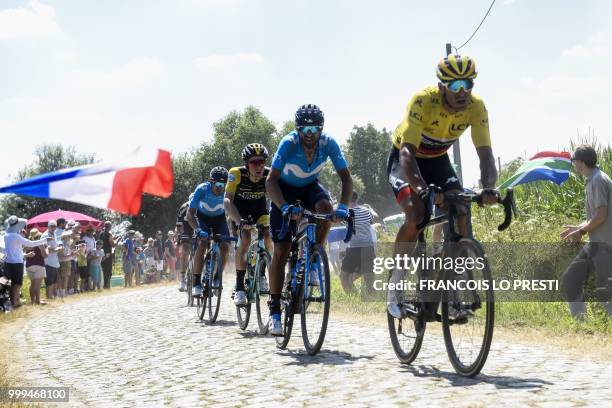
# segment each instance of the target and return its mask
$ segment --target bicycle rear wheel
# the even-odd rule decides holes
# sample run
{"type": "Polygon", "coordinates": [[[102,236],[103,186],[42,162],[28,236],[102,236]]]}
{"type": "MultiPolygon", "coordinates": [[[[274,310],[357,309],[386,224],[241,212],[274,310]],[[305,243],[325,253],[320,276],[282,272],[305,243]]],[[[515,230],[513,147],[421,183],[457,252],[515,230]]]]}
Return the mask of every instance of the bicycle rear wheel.
{"type": "Polygon", "coordinates": [[[207,322],[212,324],[217,320],[220,308],[222,289],[222,279],[221,260],[218,253],[213,253],[211,260],[211,273],[209,274],[208,295],[208,316],[209,318],[207,322]]]}
{"type": "Polygon", "coordinates": [[[442,310],[442,321],[445,344],[450,361],[457,373],[463,376],[473,377],[479,373],[486,362],[492,341],[494,325],[494,295],[492,285],[492,276],[486,256],[481,246],[476,240],[464,238],[458,242],[451,244],[450,251],[452,258],[474,259],[474,264],[479,265],[477,259],[481,261],[482,268],[474,268],[458,275],[455,271],[447,271],[453,276],[447,276],[448,281],[462,279],[489,283],[487,288],[472,290],[445,291],[443,295],[442,310]]]}
{"type": "MultiPolygon", "coordinates": [[[[421,348],[426,327],[426,323],[423,316],[413,316],[415,320],[408,317],[400,318],[396,318],[387,312],[388,329],[392,346],[397,357],[402,364],[411,364],[416,359],[421,348]]],[[[415,310],[420,304],[418,293],[407,289],[399,293],[404,308],[410,307],[415,310]]],[[[411,274],[407,276],[405,273],[404,278],[410,278],[416,276],[416,274],[411,274]]],[[[389,277],[389,282],[392,281],[390,272],[389,277]]]]}
{"type": "Polygon", "coordinates": [[[270,299],[269,292],[262,293],[260,289],[260,280],[268,269],[269,256],[268,254],[260,256],[255,273],[255,301],[257,318],[259,330],[259,333],[263,335],[267,334],[270,317],[268,304],[270,299]]]}
{"type": "Polygon", "coordinates": [[[310,270],[305,275],[304,279],[306,290],[306,295],[302,297],[301,308],[301,325],[303,342],[308,354],[313,355],[319,352],[325,339],[329,316],[331,289],[329,265],[327,255],[324,248],[320,245],[315,245],[311,254],[310,270]],[[314,278],[316,284],[312,284],[314,278]]]}
{"type": "MultiPolygon", "coordinates": [[[[292,331],[296,309],[299,304],[299,299],[298,294],[303,292],[302,282],[298,283],[294,292],[290,291],[291,286],[290,282],[285,282],[285,288],[286,288],[281,297],[281,320],[283,324],[283,335],[275,337],[278,349],[285,349],[289,343],[292,331]]],[[[292,270],[293,266],[292,265],[288,267],[292,270]]]]}

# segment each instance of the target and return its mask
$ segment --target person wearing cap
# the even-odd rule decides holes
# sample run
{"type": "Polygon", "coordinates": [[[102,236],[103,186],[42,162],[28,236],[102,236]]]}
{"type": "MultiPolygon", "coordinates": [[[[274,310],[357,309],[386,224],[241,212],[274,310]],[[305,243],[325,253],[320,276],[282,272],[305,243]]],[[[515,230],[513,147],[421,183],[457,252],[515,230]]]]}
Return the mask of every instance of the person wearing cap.
{"type": "Polygon", "coordinates": [[[5,261],[5,274],[11,281],[10,299],[14,309],[21,306],[19,299],[20,290],[23,283],[24,267],[24,256],[23,247],[34,247],[45,244],[51,238],[41,238],[37,240],[29,240],[22,236],[21,232],[27,224],[27,220],[11,215],[5,222],[6,233],[4,239],[6,256],[5,261]]]}
{"type": "MultiPolygon", "coordinates": [[[[43,245],[25,249],[27,250],[25,255],[26,261],[26,271],[31,282],[29,291],[32,304],[45,304],[45,302],[40,300],[40,290],[42,281],[46,276],[45,259],[48,255],[48,249],[43,245]]],[[[36,227],[30,230],[29,240],[38,240],[42,235],[36,227]]]]}
{"type": "Polygon", "coordinates": [[[47,225],[48,229],[42,234],[42,238],[47,237],[53,238],[48,243],[48,255],[45,259],[46,276],[45,281],[47,299],[54,299],[57,295],[57,285],[60,265],[58,253],[63,250],[62,246],[58,244],[57,235],[56,236],[57,225],[56,220],[50,220],[47,225]]]}
{"type": "Polygon", "coordinates": [[[572,242],[581,242],[583,236],[588,235],[588,241],[570,264],[562,276],[562,290],[569,304],[570,314],[578,320],[583,320],[586,314],[586,306],[583,293],[584,286],[590,274],[595,274],[596,280],[596,297],[603,305],[608,315],[612,317],[612,179],[597,166],[597,152],[592,146],[582,145],[576,148],[571,159],[575,169],[586,179],[585,194],[585,202],[587,219],[577,226],[565,225],[564,230],[560,235],[562,239],[572,242]]]}
{"type": "Polygon", "coordinates": [[[175,276],[176,260],[176,252],[174,238],[174,232],[170,230],[168,232],[166,241],[164,243],[164,256],[168,269],[169,279],[173,280],[177,277],[175,276]]]}
{"type": "Polygon", "coordinates": [[[132,287],[132,279],[137,260],[135,254],[135,246],[134,242],[135,230],[129,230],[127,238],[123,241],[123,253],[122,258],[124,277],[124,287],[132,287]]]}
{"type": "Polygon", "coordinates": [[[109,289],[111,288],[110,282],[112,275],[112,270],[113,260],[114,256],[113,251],[115,244],[112,232],[111,231],[112,223],[109,221],[105,221],[104,226],[104,231],[100,235],[100,239],[103,241],[102,248],[105,252],[105,256],[102,261],[101,265],[103,272],[103,289],[109,289]]]}

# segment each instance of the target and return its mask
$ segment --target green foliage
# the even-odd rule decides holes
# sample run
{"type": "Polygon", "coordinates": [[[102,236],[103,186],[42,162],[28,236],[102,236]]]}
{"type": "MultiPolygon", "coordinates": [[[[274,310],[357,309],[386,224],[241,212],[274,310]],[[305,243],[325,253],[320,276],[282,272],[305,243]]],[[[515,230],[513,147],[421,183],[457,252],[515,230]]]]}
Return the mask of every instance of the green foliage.
{"type": "Polygon", "coordinates": [[[245,144],[257,142],[264,144],[272,157],[276,150],[281,138],[293,128],[293,122],[286,122],[278,132],[273,123],[256,108],[249,105],[243,112],[233,111],[213,124],[213,139],[212,143],[205,142],[190,152],[178,155],[173,158],[175,185],[172,196],[166,199],[149,196],[144,197],[140,214],[132,219],[134,229],[141,231],[146,237],[151,236],[157,229],[166,230],[174,226],[178,209],[188,198],[198,185],[207,180],[210,170],[216,166],[223,166],[229,168],[242,165],[241,154],[245,144]]]}
{"type": "MultiPolygon", "coordinates": [[[[519,185],[514,188],[516,200],[521,213],[528,218],[551,219],[560,214],[573,219],[584,219],[585,206],[584,199],[585,179],[573,169],[568,180],[559,186],[548,181],[541,181],[519,185]]],[[[594,138],[579,138],[579,140],[570,142],[569,151],[573,151],[579,144],[587,144],[592,146],[597,150],[599,168],[609,175],[612,174],[612,148],[610,144],[602,145],[594,138]]],[[[498,180],[502,182],[512,176],[524,160],[519,157],[504,166],[498,180]]]]}
{"type": "Polygon", "coordinates": [[[387,181],[386,170],[386,164],[391,145],[390,140],[392,134],[385,129],[379,130],[369,123],[365,126],[354,126],[344,148],[344,152],[349,163],[349,168],[354,179],[358,178],[363,184],[361,195],[360,202],[370,203],[378,213],[384,216],[399,211],[387,181]]]}

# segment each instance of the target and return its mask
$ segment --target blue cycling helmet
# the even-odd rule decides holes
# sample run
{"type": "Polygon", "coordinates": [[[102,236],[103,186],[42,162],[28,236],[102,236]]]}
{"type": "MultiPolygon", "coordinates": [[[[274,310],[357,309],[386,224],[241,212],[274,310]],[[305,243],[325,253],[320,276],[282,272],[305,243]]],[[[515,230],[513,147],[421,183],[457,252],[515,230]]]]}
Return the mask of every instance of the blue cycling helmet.
{"type": "Polygon", "coordinates": [[[324,114],[317,105],[311,104],[306,104],[308,105],[303,105],[296,111],[295,116],[295,124],[296,128],[304,126],[323,126],[324,122],[324,114]]]}
{"type": "Polygon", "coordinates": [[[228,170],[225,168],[221,166],[217,166],[217,167],[212,168],[210,172],[210,180],[214,181],[215,182],[221,182],[226,183],[228,179],[228,170]]]}

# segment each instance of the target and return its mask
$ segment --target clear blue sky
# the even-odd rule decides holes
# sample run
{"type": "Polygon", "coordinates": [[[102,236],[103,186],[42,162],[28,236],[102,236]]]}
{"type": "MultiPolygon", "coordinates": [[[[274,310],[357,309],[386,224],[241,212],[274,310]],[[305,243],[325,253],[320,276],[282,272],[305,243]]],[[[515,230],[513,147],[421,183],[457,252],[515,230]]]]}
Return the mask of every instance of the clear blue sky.
{"type": "MultiPolygon", "coordinates": [[[[448,40],[457,46],[470,35],[491,1],[363,1],[165,0],[3,0],[0,4],[0,133],[3,146],[1,184],[31,159],[34,145],[56,141],[105,158],[143,142],[181,152],[211,138],[213,122],[231,111],[253,104],[279,125],[292,117],[297,105],[316,102],[325,110],[327,131],[343,142],[354,124],[395,128],[412,93],[435,82],[434,68],[448,40]]],[[[498,0],[478,35],[461,51],[476,58],[480,71],[475,91],[484,98],[489,111],[494,153],[505,161],[524,154],[566,146],[570,138],[592,126],[602,142],[612,143],[610,88],[612,30],[610,26],[612,2],[601,0],[574,2],[511,0],[498,0]]],[[[461,142],[467,186],[480,176],[473,146],[467,133],[461,142]]]]}

